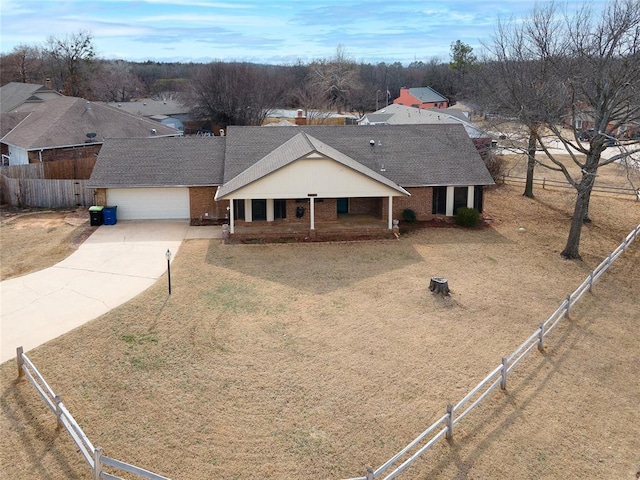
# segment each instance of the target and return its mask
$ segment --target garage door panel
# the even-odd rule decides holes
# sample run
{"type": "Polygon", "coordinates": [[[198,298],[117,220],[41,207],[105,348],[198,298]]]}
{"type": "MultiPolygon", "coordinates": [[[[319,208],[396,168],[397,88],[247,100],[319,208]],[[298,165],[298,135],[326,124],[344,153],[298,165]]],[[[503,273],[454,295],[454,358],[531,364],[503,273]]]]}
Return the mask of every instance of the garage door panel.
{"type": "Polygon", "coordinates": [[[123,220],[164,219],[186,219],[190,218],[189,188],[134,188],[130,189],[107,189],[107,206],[117,206],[117,218],[123,220]]]}

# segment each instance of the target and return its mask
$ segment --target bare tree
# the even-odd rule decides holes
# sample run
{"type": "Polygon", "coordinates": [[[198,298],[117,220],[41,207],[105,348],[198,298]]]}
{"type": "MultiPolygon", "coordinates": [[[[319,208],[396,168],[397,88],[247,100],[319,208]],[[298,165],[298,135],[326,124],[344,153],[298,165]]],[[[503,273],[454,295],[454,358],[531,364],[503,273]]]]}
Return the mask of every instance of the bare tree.
{"type": "Polygon", "coordinates": [[[117,61],[109,61],[101,64],[99,70],[99,74],[94,76],[92,89],[95,98],[102,101],[123,102],[129,102],[133,96],[140,96],[144,94],[144,85],[138,77],[133,74],[131,66],[126,62],[119,60],[117,61]]]}
{"type": "Polygon", "coordinates": [[[66,95],[88,97],[90,93],[91,64],[96,54],[94,48],[92,35],[86,31],[80,31],[61,37],[49,36],[44,50],[48,58],[51,71],[51,78],[55,80],[59,87],[66,95]]]}
{"type": "Polygon", "coordinates": [[[43,81],[41,70],[42,66],[42,52],[39,47],[22,44],[17,46],[8,54],[3,56],[1,61],[2,67],[2,84],[7,83],[12,81],[24,83],[37,83],[43,81]]]}
{"type": "Polygon", "coordinates": [[[349,95],[350,91],[359,87],[359,70],[357,64],[347,56],[346,49],[342,46],[338,46],[334,57],[329,59],[322,59],[312,62],[309,67],[311,73],[309,89],[317,90],[323,92],[330,104],[336,108],[339,114],[347,108],[349,95]]]}
{"type": "Polygon", "coordinates": [[[229,125],[261,125],[268,114],[277,104],[282,103],[283,95],[282,84],[278,83],[277,67],[263,66],[247,63],[236,63],[214,62],[202,67],[194,76],[189,87],[184,95],[184,101],[192,110],[196,116],[209,118],[213,122],[225,127],[229,125]]]}
{"type": "Polygon", "coordinates": [[[550,34],[559,27],[556,7],[553,3],[542,6],[536,5],[531,15],[525,23],[512,19],[507,22],[499,21],[492,42],[485,46],[492,57],[484,65],[479,77],[483,93],[480,99],[490,110],[499,113],[497,124],[505,117],[510,120],[516,118],[525,126],[521,135],[506,135],[513,142],[511,147],[527,151],[527,169],[524,196],[534,199],[533,184],[539,134],[550,117],[553,121],[559,114],[557,104],[563,105],[561,97],[564,93],[554,81],[552,66],[554,59],[562,55],[565,47],[562,38],[550,34]]]}
{"type": "MultiPolygon", "coordinates": [[[[596,16],[586,4],[573,15],[563,14],[553,5],[542,11],[545,15],[543,23],[536,23],[536,14],[524,22],[522,33],[527,36],[527,44],[535,46],[534,55],[515,65],[523,68],[510,70],[522,83],[522,92],[516,91],[511,100],[512,111],[523,110],[521,118],[526,125],[541,126],[530,133],[546,154],[546,159],[535,158],[537,164],[561,172],[576,191],[576,200],[566,245],[561,254],[564,258],[579,259],[580,238],[583,223],[589,220],[588,212],[592,189],[600,167],[631,158],[640,152],[637,140],[622,141],[617,136],[625,126],[637,124],[640,119],[640,2],[636,0],[611,0],[605,7],[604,12],[596,16]],[[587,141],[581,139],[586,121],[594,128],[587,141]],[[536,75],[533,82],[528,80],[526,73],[529,68],[545,75],[536,75]],[[569,169],[571,164],[576,165],[581,173],[574,177],[569,169]],[[616,148],[615,154],[602,156],[606,148],[616,148]],[[555,155],[556,147],[565,152],[563,156],[555,155]],[[528,99],[524,95],[525,88],[532,94],[528,99]],[[533,105],[540,100],[542,107],[533,105]]],[[[512,87],[517,90],[517,81],[512,87]]]]}

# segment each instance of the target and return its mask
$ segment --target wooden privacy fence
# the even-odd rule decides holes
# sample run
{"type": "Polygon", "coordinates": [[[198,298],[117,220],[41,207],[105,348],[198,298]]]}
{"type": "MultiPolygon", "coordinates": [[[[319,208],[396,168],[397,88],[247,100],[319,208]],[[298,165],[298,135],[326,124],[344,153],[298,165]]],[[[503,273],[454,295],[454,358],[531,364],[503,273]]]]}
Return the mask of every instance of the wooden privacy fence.
{"type": "Polygon", "coordinates": [[[380,478],[390,480],[397,477],[442,438],[453,438],[455,426],[487,397],[498,386],[505,391],[507,384],[508,374],[537,346],[538,350],[542,351],[544,344],[544,340],[559,323],[564,318],[568,317],[571,309],[587,292],[591,291],[593,285],[610,267],[613,263],[634,241],[640,234],[640,223],[623,241],[616,249],[605,258],[595,270],[591,271],[589,275],[575,291],[569,295],[552,315],[544,322],[510,355],[502,358],[501,363],[494,368],[479,384],[470,391],[456,405],[448,404],[445,414],[436,421],[400,451],[377,469],[368,468],[365,476],[353,478],[348,480],[370,480],[380,478]],[[385,473],[394,466],[392,471],[385,473]]]}
{"type": "Polygon", "coordinates": [[[3,200],[10,205],[15,206],[45,207],[52,208],[71,208],[79,206],[87,207],[94,204],[94,189],[86,189],[87,180],[60,180],[11,178],[0,174],[0,187],[2,191],[3,200]]]}
{"type": "MultiPolygon", "coordinates": [[[[621,187],[601,185],[595,185],[592,189],[592,193],[607,195],[619,195],[629,197],[633,197],[638,201],[640,201],[640,190],[635,190],[630,187],[621,187]]],[[[566,181],[562,180],[556,180],[544,178],[534,178],[533,183],[535,185],[540,186],[544,189],[573,189],[574,187],[566,181]]],[[[503,174],[501,178],[503,184],[526,184],[526,177],[514,176],[503,174]]]]}
{"type": "Polygon", "coordinates": [[[122,480],[121,477],[105,472],[103,468],[108,467],[114,470],[119,470],[137,475],[144,478],[154,480],[169,480],[168,478],[130,464],[105,456],[101,447],[94,447],[91,442],[63,403],[60,396],[56,395],[37,369],[24,352],[22,347],[17,347],[17,353],[18,373],[19,377],[27,377],[43,399],[45,403],[56,416],[59,427],[64,427],[75,443],[86,462],[92,470],[92,480],[122,480]]]}

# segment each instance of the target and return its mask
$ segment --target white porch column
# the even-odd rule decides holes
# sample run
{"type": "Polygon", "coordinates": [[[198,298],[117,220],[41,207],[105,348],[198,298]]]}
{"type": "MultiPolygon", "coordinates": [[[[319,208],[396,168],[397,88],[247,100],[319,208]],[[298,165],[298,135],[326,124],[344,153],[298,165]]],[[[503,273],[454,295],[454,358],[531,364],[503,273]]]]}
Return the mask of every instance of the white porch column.
{"type": "Polygon", "coordinates": [[[467,207],[470,208],[474,208],[474,186],[468,186],[467,201],[467,207]]]}
{"type": "Polygon", "coordinates": [[[244,218],[245,222],[252,222],[252,203],[251,199],[246,199],[244,200],[245,204],[245,214],[244,218]]]}
{"type": "Polygon", "coordinates": [[[448,216],[453,216],[454,212],[453,210],[454,208],[454,187],[452,186],[447,186],[446,199],[446,211],[445,215],[448,216]]]}
{"type": "Polygon", "coordinates": [[[230,198],[229,203],[229,215],[230,233],[234,235],[234,215],[235,217],[234,210],[234,200],[230,198]]]}
{"type": "Polygon", "coordinates": [[[393,226],[392,220],[393,210],[393,197],[389,195],[388,200],[388,229],[392,230],[393,226]]]}
{"type": "Polygon", "coordinates": [[[266,202],[266,220],[271,222],[274,221],[274,199],[267,199],[266,202]]]}
{"type": "Polygon", "coordinates": [[[314,198],[316,197],[309,197],[310,199],[310,229],[313,230],[315,229],[315,205],[314,198]]]}

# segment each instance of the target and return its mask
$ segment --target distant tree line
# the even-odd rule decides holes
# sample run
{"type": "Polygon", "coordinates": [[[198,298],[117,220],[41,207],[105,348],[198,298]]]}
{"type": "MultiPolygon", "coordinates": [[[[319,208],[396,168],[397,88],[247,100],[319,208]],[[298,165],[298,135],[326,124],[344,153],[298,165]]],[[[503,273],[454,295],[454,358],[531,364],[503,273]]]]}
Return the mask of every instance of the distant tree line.
{"type": "Polygon", "coordinates": [[[406,66],[400,63],[358,63],[349,57],[344,47],[339,46],[334,56],[290,65],[269,65],[241,62],[214,61],[208,64],[169,62],[132,62],[124,60],[106,60],[96,56],[91,33],[81,31],[59,37],[49,37],[43,45],[17,45],[11,52],[0,55],[2,67],[0,83],[18,82],[44,84],[48,79],[54,89],[64,94],[99,101],[127,102],[135,98],[150,97],[165,99],[179,95],[211,117],[220,117],[223,122],[242,123],[259,121],[257,110],[266,106],[270,108],[301,108],[308,112],[327,110],[342,112],[350,111],[362,114],[383,107],[387,102],[387,90],[393,99],[398,96],[401,87],[430,86],[455,102],[464,89],[463,69],[459,58],[449,63],[436,58],[426,62],[416,61],[406,66]],[[208,92],[219,99],[209,98],[203,101],[208,92]]]}

